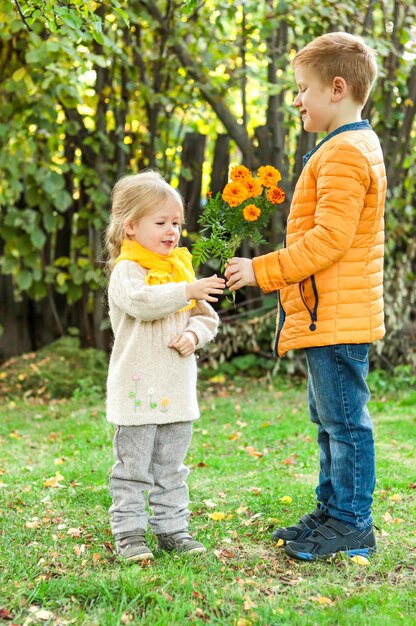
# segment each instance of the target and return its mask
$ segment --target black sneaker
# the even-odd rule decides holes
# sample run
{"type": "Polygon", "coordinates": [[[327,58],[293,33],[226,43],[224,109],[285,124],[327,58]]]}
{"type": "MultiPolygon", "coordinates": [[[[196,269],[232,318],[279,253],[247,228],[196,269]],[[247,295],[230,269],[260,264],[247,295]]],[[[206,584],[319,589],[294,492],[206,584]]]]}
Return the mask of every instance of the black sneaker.
{"type": "Polygon", "coordinates": [[[312,513],[302,516],[298,524],[288,527],[278,528],[273,531],[271,537],[276,542],[281,538],[284,542],[291,541],[300,541],[310,536],[315,529],[326,522],[330,518],[317,507],[312,513]]]}
{"type": "Polygon", "coordinates": [[[155,559],[153,554],[147,545],[145,539],[145,531],[140,529],[133,531],[129,531],[124,533],[120,533],[115,536],[116,544],[116,548],[119,555],[124,559],[131,562],[144,560],[155,559]]]}
{"type": "Polygon", "coordinates": [[[206,552],[206,547],[201,543],[193,539],[186,530],[168,534],[158,534],[157,537],[159,549],[165,550],[171,552],[173,551],[179,553],[197,553],[206,552]]]}
{"type": "Polygon", "coordinates": [[[369,557],[373,555],[376,550],[376,540],[372,526],[362,530],[346,525],[339,521],[333,518],[329,518],[325,523],[316,528],[308,538],[300,541],[291,541],[286,544],[285,551],[289,556],[305,561],[326,560],[334,557],[341,552],[351,557],[358,555],[369,557]]]}

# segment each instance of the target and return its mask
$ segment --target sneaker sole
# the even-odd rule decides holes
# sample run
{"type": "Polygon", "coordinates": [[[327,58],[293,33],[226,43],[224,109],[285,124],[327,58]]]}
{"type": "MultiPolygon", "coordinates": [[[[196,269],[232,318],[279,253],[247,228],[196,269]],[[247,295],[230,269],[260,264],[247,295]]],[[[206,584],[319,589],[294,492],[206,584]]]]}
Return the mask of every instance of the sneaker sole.
{"type": "Polygon", "coordinates": [[[204,553],[208,550],[204,547],[198,547],[187,550],[179,551],[180,550],[170,549],[164,548],[159,546],[158,549],[157,547],[158,552],[167,552],[172,554],[173,553],[177,555],[204,553]]]}
{"type": "Polygon", "coordinates": [[[146,553],[138,554],[127,557],[120,557],[124,560],[128,562],[135,562],[145,560],[152,560],[155,558],[153,554],[154,553],[148,552],[146,553]]]}
{"type": "Polygon", "coordinates": [[[363,556],[367,558],[370,558],[376,554],[376,548],[367,548],[346,550],[342,550],[326,555],[315,555],[311,553],[301,552],[297,552],[290,549],[290,547],[286,547],[285,550],[288,555],[300,560],[309,561],[323,560],[324,561],[330,560],[336,558],[339,554],[343,554],[350,557],[357,556],[363,556]]]}
{"type": "Polygon", "coordinates": [[[207,552],[207,549],[204,547],[196,547],[198,548],[194,548],[187,551],[183,552],[183,554],[196,553],[203,553],[207,552]]]}

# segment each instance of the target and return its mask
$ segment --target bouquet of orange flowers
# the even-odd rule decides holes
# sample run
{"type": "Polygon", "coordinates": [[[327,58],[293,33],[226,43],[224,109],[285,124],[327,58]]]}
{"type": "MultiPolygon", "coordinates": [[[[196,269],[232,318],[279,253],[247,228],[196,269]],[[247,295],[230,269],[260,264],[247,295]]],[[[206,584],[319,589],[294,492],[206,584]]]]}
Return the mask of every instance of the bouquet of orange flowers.
{"type": "Polygon", "coordinates": [[[200,239],[193,245],[192,251],[194,263],[196,267],[204,263],[211,258],[219,258],[222,272],[226,263],[233,256],[244,239],[249,239],[258,244],[265,243],[261,232],[266,228],[277,205],[285,201],[285,192],[278,184],[281,179],[281,174],[276,168],[267,165],[259,168],[256,178],[246,166],[242,165],[231,168],[230,180],[224,188],[221,194],[219,191],[215,197],[210,196],[208,201],[198,221],[202,226],[200,239]]]}

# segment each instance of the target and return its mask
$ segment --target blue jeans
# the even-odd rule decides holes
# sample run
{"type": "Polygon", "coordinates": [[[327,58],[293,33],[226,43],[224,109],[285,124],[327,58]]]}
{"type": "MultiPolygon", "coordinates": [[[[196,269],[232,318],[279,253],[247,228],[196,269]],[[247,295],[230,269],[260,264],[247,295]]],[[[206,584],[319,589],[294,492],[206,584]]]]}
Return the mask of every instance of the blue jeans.
{"type": "Polygon", "coordinates": [[[366,379],[368,372],[368,358],[369,344],[340,344],[335,345],[305,349],[308,366],[308,398],[311,421],[319,426],[317,439],[320,449],[320,464],[319,483],[316,491],[319,507],[330,516],[360,529],[370,526],[373,520],[371,514],[372,496],[375,485],[375,455],[372,422],[366,405],[370,397],[366,379]]]}

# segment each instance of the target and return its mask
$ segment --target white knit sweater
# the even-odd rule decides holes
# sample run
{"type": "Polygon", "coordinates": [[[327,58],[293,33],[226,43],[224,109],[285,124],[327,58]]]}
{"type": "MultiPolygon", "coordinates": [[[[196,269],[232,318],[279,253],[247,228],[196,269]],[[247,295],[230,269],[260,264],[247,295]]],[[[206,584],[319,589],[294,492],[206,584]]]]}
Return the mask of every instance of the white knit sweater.
{"type": "Polygon", "coordinates": [[[110,319],[114,336],[114,342],[111,355],[107,383],[107,420],[119,425],[161,424],[194,420],[199,417],[196,389],[197,377],[196,355],[183,357],[174,349],[168,347],[169,342],[177,335],[187,330],[193,331],[198,339],[197,350],[214,338],[218,329],[219,319],[212,307],[204,301],[198,301],[193,309],[178,311],[188,304],[185,282],[149,286],[145,284],[146,269],[131,261],[120,261],[115,267],[110,277],[108,293],[110,319]]]}

